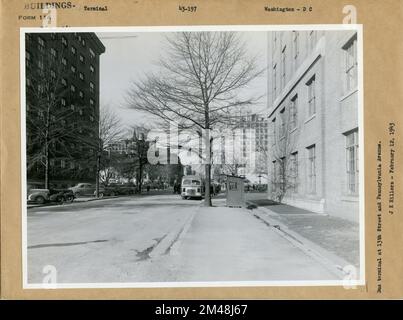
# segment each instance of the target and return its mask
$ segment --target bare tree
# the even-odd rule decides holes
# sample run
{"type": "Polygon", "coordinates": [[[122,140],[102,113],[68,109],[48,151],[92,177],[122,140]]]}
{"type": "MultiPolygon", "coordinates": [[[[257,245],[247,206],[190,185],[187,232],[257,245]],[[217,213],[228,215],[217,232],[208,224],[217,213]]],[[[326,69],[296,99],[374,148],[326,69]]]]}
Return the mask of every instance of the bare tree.
{"type": "Polygon", "coordinates": [[[231,32],[184,32],[167,38],[168,47],[165,56],[160,60],[161,74],[149,74],[145,79],[134,82],[128,93],[127,102],[129,107],[149,113],[167,122],[176,123],[180,129],[193,129],[204,141],[203,161],[205,165],[206,186],[205,201],[205,206],[211,206],[210,186],[211,182],[211,144],[213,138],[209,131],[233,119],[231,111],[237,108],[249,106],[257,102],[260,97],[245,97],[240,95],[240,90],[246,87],[265,70],[257,70],[256,57],[249,57],[246,50],[246,46],[237,33],[231,32]]]}
{"type": "Polygon", "coordinates": [[[298,140],[299,132],[297,125],[297,113],[296,106],[291,105],[287,108],[284,108],[279,114],[279,124],[271,123],[272,129],[271,139],[272,144],[269,150],[269,155],[271,158],[273,166],[270,175],[270,180],[272,187],[271,193],[273,198],[281,202],[282,200],[289,190],[295,191],[298,184],[298,155],[295,151],[296,144],[298,140]]]}
{"type": "Polygon", "coordinates": [[[119,143],[123,139],[124,131],[121,120],[113,109],[107,105],[102,105],[100,109],[99,116],[96,120],[98,124],[89,129],[93,131],[88,135],[81,135],[77,137],[81,142],[95,151],[93,155],[95,158],[88,161],[95,160],[96,164],[96,197],[99,197],[100,179],[101,171],[103,172],[115,164],[112,158],[118,156],[118,154],[113,152],[111,148],[114,143],[119,143]]]}

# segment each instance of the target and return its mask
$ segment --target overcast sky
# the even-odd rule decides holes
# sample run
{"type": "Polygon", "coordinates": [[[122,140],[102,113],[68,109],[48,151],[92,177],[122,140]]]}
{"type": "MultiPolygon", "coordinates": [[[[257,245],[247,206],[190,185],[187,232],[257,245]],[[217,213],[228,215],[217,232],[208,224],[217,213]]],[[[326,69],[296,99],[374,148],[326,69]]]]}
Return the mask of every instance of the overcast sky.
{"type": "MultiPolygon", "coordinates": [[[[138,33],[96,33],[106,48],[105,53],[101,55],[100,62],[100,101],[101,105],[107,104],[110,108],[115,109],[125,125],[129,127],[133,124],[138,124],[149,123],[153,120],[150,116],[140,114],[134,110],[124,108],[124,101],[126,92],[132,81],[142,77],[152,70],[157,71],[157,61],[164,56],[164,44],[167,33],[150,32],[138,33]]],[[[267,32],[243,32],[241,35],[246,42],[251,55],[258,55],[259,59],[259,67],[265,68],[267,59],[267,32]]],[[[267,78],[265,74],[251,85],[248,93],[259,94],[266,94],[267,88],[267,78]]],[[[266,100],[264,97],[260,106],[256,106],[255,110],[263,110],[266,104],[266,100]]]]}

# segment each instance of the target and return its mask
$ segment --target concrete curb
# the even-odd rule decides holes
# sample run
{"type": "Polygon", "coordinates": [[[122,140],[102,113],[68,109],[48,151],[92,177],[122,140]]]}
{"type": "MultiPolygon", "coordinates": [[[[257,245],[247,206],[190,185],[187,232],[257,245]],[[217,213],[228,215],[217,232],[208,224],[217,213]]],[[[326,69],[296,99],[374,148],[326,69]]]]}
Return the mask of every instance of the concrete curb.
{"type": "MultiPolygon", "coordinates": [[[[342,280],[347,278],[348,273],[344,271],[344,268],[348,266],[352,266],[352,264],[340,257],[327,250],[297,233],[291,230],[284,224],[273,218],[280,216],[269,209],[260,207],[255,207],[257,208],[247,211],[253,214],[256,218],[260,220],[277,233],[297,247],[316,261],[318,262],[335,275],[342,280]]],[[[252,205],[253,203],[246,202],[252,205]]],[[[359,277],[358,273],[356,277],[359,277]]]]}
{"type": "Polygon", "coordinates": [[[119,198],[119,196],[109,196],[111,197],[95,198],[90,198],[86,200],[76,200],[72,202],[68,203],[59,204],[57,203],[46,203],[41,205],[39,204],[35,204],[27,205],[27,209],[35,208],[48,207],[57,207],[69,205],[73,205],[75,204],[89,202],[93,201],[106,200],[117,198],[119,198]]]}

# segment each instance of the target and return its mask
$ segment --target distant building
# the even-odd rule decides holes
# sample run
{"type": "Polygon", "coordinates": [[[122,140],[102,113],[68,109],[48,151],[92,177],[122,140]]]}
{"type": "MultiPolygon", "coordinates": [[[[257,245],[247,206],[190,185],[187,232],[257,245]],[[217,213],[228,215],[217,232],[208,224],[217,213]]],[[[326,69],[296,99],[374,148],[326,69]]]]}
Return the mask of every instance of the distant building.
{"type": "Polygon", "coordinates": [[[359,146],[358,133],[358,91],[357,54],[357,35],[355,31],[298,31],[282,32],[269,32],[268,64],[269,68],[268,108],[269,132],[269,163],[268,168],[270,180],[269,197],[276,198],[283,193],[282,202],[317,212],[323,212],[357,221],[358,217],[359,176],[358,155],[359,146]]]}
{"type": "Polygon", "coordinates": [[[267,119],[263,116],[258,114],[250,113],[245,114],[240,117],[239,129],[243,130],[242,131],[242,149],[243,157],[247,157],[248,149],[247,129],[253,130],[255,138],[254,145],[256,155],[255,159],[254,172],[250,173],[256,175],[263,174],[267,174],[267,167],[268,127],[268,123],[267,119]]]}
{"type": "Polygon", "coordinates": [[[26,37],[26,101],[27,133],[27,178],[33,180],[44,180],[46,157],[48,158],[50,180],[65,182],[69,184],[80,181],[95,181],[95,169],[96,149],[99,133],[99,57],[105,51],[105,47],[94,33],[28,33],[26,37]]]}
{"type": "Polygon", "coordinates": [[[237,175],[244,176],[253,182],[257,183],[262,180],[258,177],[264,175],[267,177],[267,170],[268,122],[266,118],[262,115],[250,112],[240,113],[236,120],[236,123],[231,125],[230,129],[225,131],[220,138],[221,150],[220,160],[222,164],[222,174],[237,175]]]}

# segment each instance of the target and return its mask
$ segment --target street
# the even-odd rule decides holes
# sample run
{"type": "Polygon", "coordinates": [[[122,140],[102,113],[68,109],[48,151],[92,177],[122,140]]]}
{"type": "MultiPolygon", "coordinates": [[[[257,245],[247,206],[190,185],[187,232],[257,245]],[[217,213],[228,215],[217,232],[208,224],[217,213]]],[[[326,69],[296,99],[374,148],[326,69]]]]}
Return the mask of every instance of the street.
{"type": "Polygon", "coordinates": [[[57,269],[57,283],[160,282],[248,281],[333,280],[339,279],[336,275],[251,214],[249,210],[242,208],[227,208],[222,197],[213,200],[214,208],[203,207],[200,200],[181,200],[178,195],[167,194],[136,197],[132,196],[46,207],[32,208],[28,210],[27,222],[28,258],[28,284],[42,283],[44,276],[43,268],[49,264],[57,269]]]}

